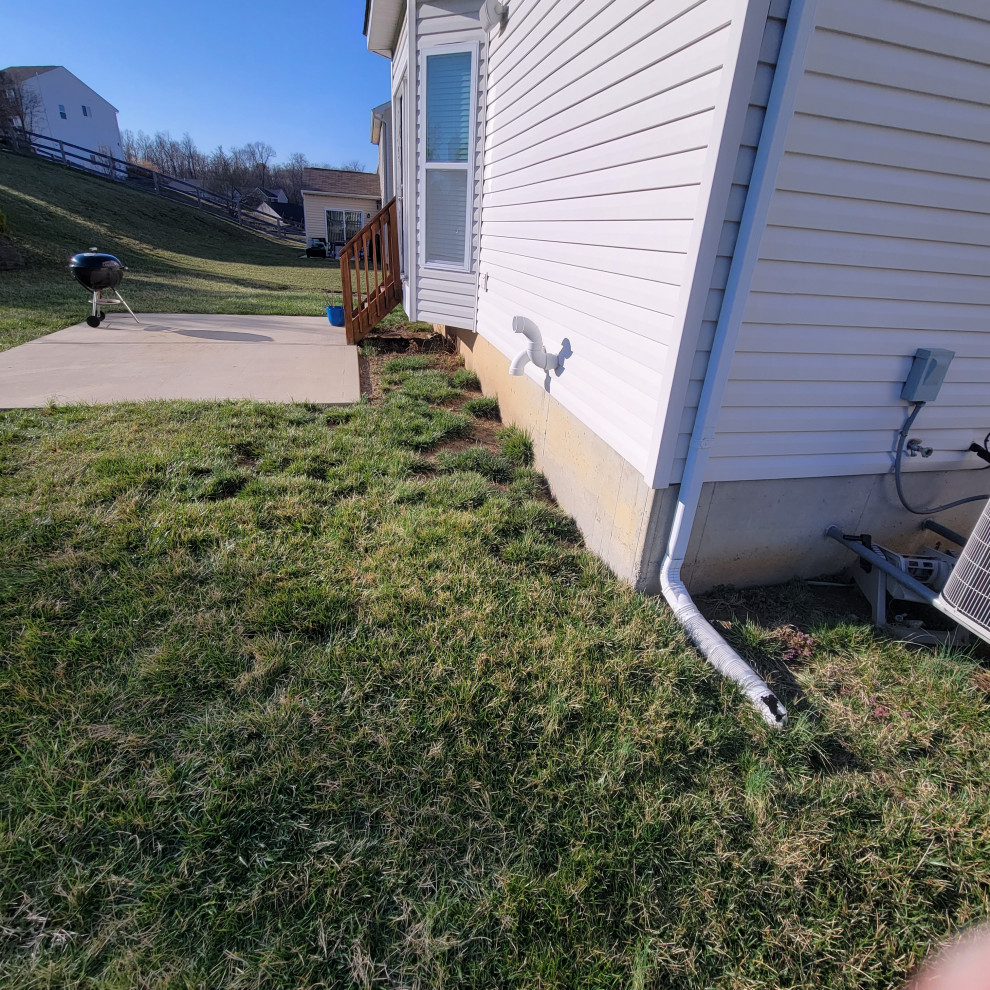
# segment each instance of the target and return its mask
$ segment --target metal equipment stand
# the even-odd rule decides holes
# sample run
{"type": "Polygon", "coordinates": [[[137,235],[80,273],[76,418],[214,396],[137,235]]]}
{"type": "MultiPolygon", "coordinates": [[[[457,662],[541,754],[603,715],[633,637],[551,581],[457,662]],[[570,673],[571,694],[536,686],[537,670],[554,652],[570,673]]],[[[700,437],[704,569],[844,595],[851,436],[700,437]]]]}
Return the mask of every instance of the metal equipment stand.
{"type": "Polygon", "coordinates": [[[130,307],[116,289],[105,289],[103,290],[94,290],[92,296],[92,315],[85,320],[90,327],[97,327],[105,317],[102,307],[105,306],[123,305],[137,324],[142,325],[130,307]]]}

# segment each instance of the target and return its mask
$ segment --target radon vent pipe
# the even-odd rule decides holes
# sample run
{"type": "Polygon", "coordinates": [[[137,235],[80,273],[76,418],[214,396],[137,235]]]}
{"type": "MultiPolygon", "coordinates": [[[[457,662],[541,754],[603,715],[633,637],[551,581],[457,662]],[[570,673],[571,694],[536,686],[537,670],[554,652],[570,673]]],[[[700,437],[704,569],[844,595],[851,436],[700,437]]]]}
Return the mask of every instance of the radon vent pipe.
{"type": "Polygon", "coordinates": [[[527,348],[518,354],[511,363],[509,369],[509,375],[518,376],[523,374],[526,364],[531,362],[537,367],[547,372],[557,370],[559,357],[558,353],[549,353],[544,346],[540,330],[532,321],[521,315],[513,318],[512,325],[513,331],[522,335],[529,341],[527,348]]]}

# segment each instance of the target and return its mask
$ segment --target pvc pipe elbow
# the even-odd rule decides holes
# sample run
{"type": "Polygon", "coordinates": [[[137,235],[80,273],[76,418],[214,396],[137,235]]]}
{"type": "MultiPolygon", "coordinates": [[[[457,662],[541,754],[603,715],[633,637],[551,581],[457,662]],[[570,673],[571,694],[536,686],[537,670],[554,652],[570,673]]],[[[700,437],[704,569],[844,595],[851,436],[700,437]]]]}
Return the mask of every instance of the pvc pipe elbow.
{"type": "Polygon", "coordinates": [[[509,374],[512,376],[521,376],[527,363],[530,359],[528,348],[519,353],[512,361],[509,368],[509,374]]]}

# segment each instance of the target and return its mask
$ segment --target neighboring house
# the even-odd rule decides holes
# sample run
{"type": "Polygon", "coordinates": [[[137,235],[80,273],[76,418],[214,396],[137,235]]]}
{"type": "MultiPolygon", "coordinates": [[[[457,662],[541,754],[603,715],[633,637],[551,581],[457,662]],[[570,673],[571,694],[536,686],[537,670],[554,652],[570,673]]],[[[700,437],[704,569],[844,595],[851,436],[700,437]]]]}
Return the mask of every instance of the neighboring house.
{"type": "Polygon", "coordinates": [[[280,219],[285,222],[302,226],[304,221],[304,211],[301,205],[285,203],[277,203],[261,202],[256,211],[274,219],[280,219]]]}
{"type": "MultiPolygon", "coordinates": [[[[539,465],[561,505],[576,518],[590,548],[641,590],[657,589],[662,559],[696,591],[724,583],[760,583],[836,571],[850,556],[822,534],[828,523],[910,550],[925,540],[894,492],[893,449],[910,406],[899,397],[916,349],[938,347],[956,352],[939,398],[922,411],[912,431],[935,454],[905,461],[905,482],[915,502],[927,505],[990,490],[990,474],[967,448],[990,431],[990,11],[984,0],[615,0],[509,0],[503,11],[493,0],[368,0],[365,31],[370,49],[391,59],[393,174],[399,217],[404,306],[410,318],[445,325],[507,419],[531,432],[539,465]],[[558,370],[547,373],[528,362],[519,378],[508,371],[527,341],[512,331],[515,316],[538,326],[547,350],[564,352],[558,370]]],[[[982,505],[975,502],[938,517],[967,533],[982,505]]]]}
{"type": "Polygon", "coordinates": [[[255,191],[262,201],[273,205],[289,203],[288,197],[284,189],[280,188],[276,189],[270,189],[259,187],[255,191]]]}
{"type": "Polygon", "coordinates": [[[382,194],[378,174],[336,169],[308,168],[303,171],[303,204],[307,247],[321,241],[331,248],[338,248],[346,243],[382,205],[382,194]]]}
{"type": "MultiPolygon", "coordinates": [[[[26,130],[93,151],[92,169],[102,171],[105,166],[97,156],[108,153],[119,160],[124,158],[117,118],[117,109],[63,66],[14,66],[0,71],[0,88],[8,98],[19,91],[19,99],[25,111],[22,125],[26,130]]],[[[84,166],[84,160],[75,163],[84,166]]]]}

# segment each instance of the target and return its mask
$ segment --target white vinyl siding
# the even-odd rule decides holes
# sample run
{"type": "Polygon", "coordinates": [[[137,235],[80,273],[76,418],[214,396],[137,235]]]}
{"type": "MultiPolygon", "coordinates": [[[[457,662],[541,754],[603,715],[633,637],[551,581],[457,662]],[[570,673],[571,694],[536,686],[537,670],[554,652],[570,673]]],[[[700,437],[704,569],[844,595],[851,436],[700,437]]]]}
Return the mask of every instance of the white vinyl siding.
{"type": "Polygon", "coordinates": [[[934,457],[907,461],[908,470],[934,470],[983,466],[965,448],[990,430],[990,124],[990,9],[962,0],[919,3],[906,0],[822,0],[778,177],[713,450],[709,480],[818,477],[888,472],[895,438],[908,410],[899,393],[917,347],[946,347],[957,352],[937,401],[922,411],[914,432],[935,449],[934,457]]]}
{"type": "Polygon", "coordinates": [[[370,198],[340,196],[335,194],[312,193],[306,192],[303,197],[305,233],[307,238],[325,238],[327,234],[327,209],[358,212],[368,216],[377,211],[377,200],[370,198]]]}
{"type": "MultiPolygon", "coordinates": [[[[107,150],[116,158],[123,159],[116,109],[103,97],[62,66],[58,66],[24,80],[22,86],[27,104],[35,108],[27,116],[31,129],[42,135],[83,147],[97,153],[107,150]]],[[[105,169],[105,159],[98,153],[90,167],[97,172],[105,169]]]]}
{"type": "Polygon", "coordinates": [[[772,0],[770,7],[734,175],[732,189],[724,222],[710,291],[680,423],[671,478],[672,483],[679,483],[689,445],[717,322],[751,176],[778,57],[790,0],[772,0]]]}
{"type": "Polygon", "coordinates": [[[526,373],[545,386],[555,398],[639,470],[652,471],[651,437],[668,368],[680,342],[679,300],[688,276],[687,255],[695,225],[704,214],[701,189],[708,149],[713,140],[723,66],[735,58],[729,42],[732,18],[741,5],[725,0],[612,0],[536,0],[511,6],[505,30],[492,33],[489,45],[480,272],[487,285],[478,295],[478,331],[510,358],[526,343],[510,329],[514,314],[526,315],[540,327],[548,349],[557,350],[565,339],[570,352],[561,375],[546,378],[530,366],[526,373]]]}

